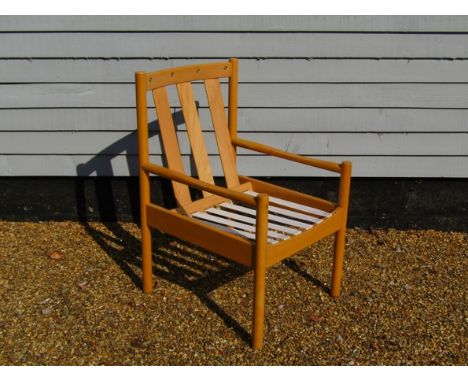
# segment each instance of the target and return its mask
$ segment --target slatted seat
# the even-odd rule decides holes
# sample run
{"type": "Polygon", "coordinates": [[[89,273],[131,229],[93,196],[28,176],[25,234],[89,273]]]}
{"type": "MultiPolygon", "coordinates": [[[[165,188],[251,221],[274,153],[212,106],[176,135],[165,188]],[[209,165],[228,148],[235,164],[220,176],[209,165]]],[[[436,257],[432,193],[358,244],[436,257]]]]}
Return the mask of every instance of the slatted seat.
{"type": "Polygon", "coordinates": [[[237,109],[238,63],[236,58],[226,62],[171,68],[151,73],[137,72],[136,77],[142,248],[143,290],[149,294],[153,289],[151,229],[158,229],[254,269],[254,292],[252,334],[252,346],[259,350],[263,344],[265,287],[266,269],[330,234],[335,234],[335,250],[332,274],[331,295],[337,297],[340,292],[351,170],[351,162],[335,163],[297,155],[237,137],[237,109]],[[340,174],[340,180],[338,204],[241,175],[237,173],[236,147],[243,148],[330,171],[340,174]],[[191,81],[203,81],[222,167],[225,176],[226,188],[215,185],[191,81]],[[198,177],[186,175],[170,105],[167,88],[173,84],[176,88],[198,177]],[[149,162],[148,146],[147,92],[152,93],[160,128],[160,135],[167,163],[167,168],[149,162]],[[171,210],[150,202],[149,174],[155,174],[171,180],[178,207],[171,210]],[[226,118],[219,78],[229,78],[228,118],[226,118]],[[202,197],[194,201],[189,186],[200,190],[202,197]]]}
{"type": "MultiPolygon", "coordinates": [[[[299,234],[315,226],[329,217],[332,213],[275,197],[270,197],[270,204],[268,210],[268,220],[267,243],[274,244],[299,234]]],[[[234,233],[242,237],[255,241],[256,221],[256,209],[245,207],[240,204],[233,202],[225,202],[205,210],[193,213],[191,216],[206,222],[215,223],[215,226],[223,230],[234,233]]],[[[254,196],[259,194],[251,190],[244,193],[254,196]]]]}

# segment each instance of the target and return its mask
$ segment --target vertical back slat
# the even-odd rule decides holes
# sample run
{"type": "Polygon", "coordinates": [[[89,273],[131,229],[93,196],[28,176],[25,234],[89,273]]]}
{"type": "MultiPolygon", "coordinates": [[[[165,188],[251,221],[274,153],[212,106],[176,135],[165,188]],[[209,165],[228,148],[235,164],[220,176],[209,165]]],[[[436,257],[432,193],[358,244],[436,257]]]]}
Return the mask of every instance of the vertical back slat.
{"type": "Polygon", "coordinates": [[[228,123],[231,140],[237,138],[237,134],[238,96],[238,59],[232,57],[230,60],[232,71],[231,75],[229,78],[229,88],[228,111],[228,123]]]}
{"type": "Polygon", "coordinates": [[[237,171],[235,151],[230,138],[221,90],[219,80],[217,79],[207,79],[205,82],[205,87],[211,115],[217,143],[227,186],[232,187],[239,185],[239,180],[237,171]]]}
{"type": "MultiPolygon", "coordinates": [[[[199,179],[209,183],[214,184],[211,168],[202,131],[191,84],[190,82],[185,82],[183,83],[178,83],[177,86],[179,97],[190,142],[191,148],[199,179]]],[[[211,195],[209,192],[203,191],[204,197],[211,195]]]]}
{"type": "MultiPolygon", "coordinates": [[[[167,92],[165,88],[153,89],[153,96],[159,123],[161,137],[168,165],[168,167],[174,170],[185,174],[184,168],[178,141],[169,103],[167,92]]],[[[172,182],[175,198],[180,206],[186,205],[192,202],[188,186],[177,182],[172,182]]]]}

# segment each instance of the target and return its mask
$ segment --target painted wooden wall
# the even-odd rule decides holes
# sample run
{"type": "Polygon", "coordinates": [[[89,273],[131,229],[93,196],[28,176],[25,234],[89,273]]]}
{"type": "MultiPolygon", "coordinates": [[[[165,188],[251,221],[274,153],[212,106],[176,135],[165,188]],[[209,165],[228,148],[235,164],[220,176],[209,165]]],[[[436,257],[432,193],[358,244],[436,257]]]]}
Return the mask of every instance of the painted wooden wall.
{"type": "MultiPolygon", "coordinates": [[[[143,16],[0,16],[0,176],[17,176],[136,175],[135,101],[133,80],[135,71],[222,60],[231,57],[240,58],[239,131],[241,136],[293,152],[339,161],[346,158],[354,162],[354,176],[385,177],[468,177],[468,16],[253,16],[249,17],[143,16]]],[[[321,171],[241,150],[238,163],[241,173],[257,176],[302,176],[329,175],[321,171]]],[[[208,146],[216,176],[221,174],[211,130],[209,115],[200,85],[194,85],[200,97],[200,114],[210,142],[208,146]]],[[[191,166],[190,151],[176,97],[172,96],[175,115],[187,168],[191,166]]],[[[161,163],[161,149],[154,121],[155,113],[151,110],[151,147],[153,161],[161,163]]]]}

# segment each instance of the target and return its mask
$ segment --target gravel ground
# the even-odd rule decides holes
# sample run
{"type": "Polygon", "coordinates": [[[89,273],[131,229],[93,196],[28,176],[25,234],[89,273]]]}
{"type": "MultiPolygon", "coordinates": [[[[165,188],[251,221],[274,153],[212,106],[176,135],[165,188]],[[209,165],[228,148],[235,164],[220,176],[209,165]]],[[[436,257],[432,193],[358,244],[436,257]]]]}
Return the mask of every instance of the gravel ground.
{"type": "Polygon", "coordinates": [[[111,223],[44,222],[36,223],[0,222],[0,364],[91,365],[216,365],[382,365],[467,365],[466,331],[467,327],[466,304],[468,233],[428,231],[366,230],[348,230],[342,297],[333,300],[327,293],[331,270],[332,239],[328,238],[292,258],[268,270],[265,348],[261,351],[250,350],[249,341],[252,295],[252,272],[167,236],[155,234],[155,292],[150,295],[142,294],[140,287],[139,231],[135,224],[111,223]]]}

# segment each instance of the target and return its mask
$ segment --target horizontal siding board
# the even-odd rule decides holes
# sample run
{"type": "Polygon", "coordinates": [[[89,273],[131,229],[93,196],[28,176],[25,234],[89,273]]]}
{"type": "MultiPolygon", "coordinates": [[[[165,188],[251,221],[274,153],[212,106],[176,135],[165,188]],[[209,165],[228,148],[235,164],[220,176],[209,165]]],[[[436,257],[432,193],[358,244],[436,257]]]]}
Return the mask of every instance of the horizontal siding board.
{"type": "Polygon", "coordinates": [[[17,32],[28,31],[169,31],[332,31],[367,31],[374,32],[378,31],[399,32],[432,32],[436,31],[455,32],[468,32],[468,18],[464,16],[356,16],[349,15],[345,16],[294,16],[290,15],[274,16],[128,16],[40,16],[0,16],[0,31],[13,31],[17,32]]]}
{"type": "MultiPolygon", "coordinates": [[[[259,142],[290,152],[308,155],[456,155],[468,155],[468,133],[393,133],[389,134],[381,133],[278,133],[274,134],[268,133],[241,133],[240,137],[259,142]]],[[[137,146],[136,133],[108,132],[1,132],[0,137],[0,152],[6,154],[91,154],[95,153],[104,154],[137,154],[137,146]]],[[[209,154],[218,154],[218,149],[213,132],[205,132],[206,147],[209,154]]],[[[178,132],[180,149],[182,154],[190,154],[191,150],[186,132],[178,132]]],[[[163,152],[161,146],[159,134],[155,132],[150,139],[150,153],[159,154],[163,152]]],[[[238,155],[256,154],[250,150],[239,149],[238,155]]]]}
{"type": "MultiPolygon", "coordinates": [[[[125,176],[138,174],[137,168],[138,160],[136,156],[117,156],[113,157],[76,155],[30,155],[26,156],[16,155],[12,156],[0,155],[0,176],[60,176],[125,176]]],[[[447,177],[458,178],[467,177],[468,157],[347,157],[336,156],[323,158],[338,162],[350,159],[353,163],[353,176],[358,177],[447,177]]],[[[244,175],[257,176],[289,176],[336,176],[336,174],[282,160],[259,156],[261,157],[239,157],[239,172],[244,175]]],[[[217,161],[217,165],[212,168],[215,176],[221,176],[221,167],[217,161]]],[[[155,163],[161,163],[161,157],[153,156],[149,159],[155,163]]],[[[185,167],[190,169],[190,162],[188,157],[184,156],[185,167]]]]}
{"type": "Polygon", "coordinates": [[[9,58],[51,58],[55,57],[86,58],[134,57],[143,58],[196,58],[245,57],[274,57],[283,58],[296,57],[317,58],[321,57],[392,58],[447,58],[456,59],[468,57],[468,40],[465,35],[429,34],[408,34],[336,33],[197,33],[111,33],[107,32],[93,33],[0,33],[0,57],[9,58]]]}
{"type": "MultiPolygon", "coordinates": [[[[249,131],[274,132],[464,132],[468,131],[468,110],[458,109],[335,109],[298,109],[240,108],[238,112],[238,132],[244,132],[249,131]]],[[[0,109],[0,131],[136,131],[136,112],[134,108],[120,109],[0,109]]],[[[211,122],[209,110],[204,108],[199,110],[202,126],[206,130],[211,130],[211,122]]],[[[154,111],[149,110],[150,130],[155,130],[154,111]]],[[[185,126],[182,119],[176,118],[178,130],[184,130],[185,126]]],[[[180,109],[176,109],[175,113],[180,115],[180,109]]]]}
{"type": "Polygon", "coordinates": [[[331,132],[345,131],[351,132],[468,132],[468,110],[446,110],[429,109],[425,110],[415,109],[239,109],[238,131],[269,131],[273,132],[290,131],[318,132],[322,131],[331,132]]]}
{"type": "MultiPolygon", "coordinates": [[[[292,152],[340,161],[346,159],[353,160],[353,176],[424,177],[468,177],[468,16],[104,16],[0,16],[0,175],[13,176],[137,175],[135,120],[134,72],[138,70],[152,71],[167,67],[221,60],[233,56],[240,58],[239,135],[292,152]]],[[[332,174],[307,167],[269,158],[239,148],[239,171],[252,176],[319,176],[332,174]]],[[[172,92],[171,101],[176,116],[184,160],[187,168],[193,167],[176,94],[172,92]]],[[[211,125],[203,87],[197,83],[195,89],[204,130],[211,130],[211,125]]],[[[216,176],[222,173],[212,133],[208,133],[208,148],[216,176]]],[[[159,164],[162,160],[159,140],[153,136],[150,145],[153,160],[159,164]]],[[[149,115],[151,135],[155,134],[155,114],[153,109],[149,115]]],[[[222,91],[227,101],[226,85],[222,91]]]]}
{"type": "MultiPolygon", "coordinates": [[[[239,86],[239,107],[293,107],[297,108],[320,107],[364,107],[393,108],[397,107],[408,108],[468,108],[468,84],[320,84],[266,84],[243,84],[239,86]]],[[[13,85],[0,86],[0,108],[63,107],[135,107],[134,85],[126,84],[27,84],[13,85]]],[[[202,84],[194,84],[194,93],[201,107],[207,106],[206,95],[202,84]]],[[[172,106],[179,106],[179,101],[176,92],[170,92],[169,97],[172,106]]],[[[223,85],[223,97],[227,101],[227,86],[223,85]]],[[[150,92],[148,94],[148,104],[152,104],[150,92]]]]}
{"type": "MultiPolygon", "coordinates": [[[[316,82],[409,82],[452,83],[468,82],[468,60],[386,60],[364,59],[360,60],[350,59],[268,59],[264,60],[244,59],[239,62],[239,78],[241,83],[252,82],[297,82],[301,83],[316,82]]],[[[220,61],[216,59],[173,59],[169,60],[153,59],[106,60],[102,59],[69,59],[47,60],[5,59],[0,61],[0,83],[54,83],[58,82],[75,83],[133,83],[135,71],[153,71],[171,67],[220,61]]]]}

